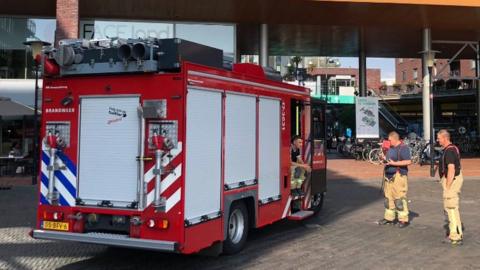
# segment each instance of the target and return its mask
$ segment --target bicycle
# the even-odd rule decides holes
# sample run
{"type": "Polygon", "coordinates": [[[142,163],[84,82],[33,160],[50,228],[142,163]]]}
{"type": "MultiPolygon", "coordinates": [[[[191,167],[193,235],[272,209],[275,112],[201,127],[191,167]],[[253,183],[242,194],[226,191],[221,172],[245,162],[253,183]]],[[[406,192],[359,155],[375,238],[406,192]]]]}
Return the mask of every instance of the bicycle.
{"type": "Polygon", "coordinates": [[[369,155],[371,151],[373,148],[373,143],[371,142],[366,142],[364,146],[363,145],[362,154],[362,160],[365,161],[369,161],[369,155]]]}
{"type": "MultiPolygon", "coordinates": [[[[431,162],[431,149],[430,151],[431,145],[429,141],[428,144],[427,142],[422,150],[421,154],[420,163],[419,161],[420,166],[421,166],[432,163],[431,162]]],[[[434,145],[433,154],[434,154],[433,158],[433,162],[436,163],[438,162],[442,155],[443,151],[441,147],[435,147],[434,145]]]]}
{"type": "Polygon", "coordinates": [[[369,162],[375,165],[379,165],[382,164],[382,163],[385,158],[385,156],[382,148],[381,147],[379,148],[375,148],[370,151],[369,156],[369,162]]]}

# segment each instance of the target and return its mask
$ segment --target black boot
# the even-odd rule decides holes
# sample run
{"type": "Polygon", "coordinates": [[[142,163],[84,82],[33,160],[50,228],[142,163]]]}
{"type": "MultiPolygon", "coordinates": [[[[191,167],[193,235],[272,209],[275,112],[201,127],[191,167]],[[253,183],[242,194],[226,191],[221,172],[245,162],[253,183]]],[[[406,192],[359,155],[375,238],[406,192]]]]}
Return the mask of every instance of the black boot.
{"type": "Polygon", "coordinates": [[[384,219],[380,220],[376,223],[379,225],[393,225],[396,223],[393,221],[391,221],[384,219]]]}
{"type": "Polygon", "coordinates": [[[401,228],[405,228],[405,227],[409,226],[410,223],[408,222],[404,222],[400,221],[398,224],[398,227],[401,228]]]}

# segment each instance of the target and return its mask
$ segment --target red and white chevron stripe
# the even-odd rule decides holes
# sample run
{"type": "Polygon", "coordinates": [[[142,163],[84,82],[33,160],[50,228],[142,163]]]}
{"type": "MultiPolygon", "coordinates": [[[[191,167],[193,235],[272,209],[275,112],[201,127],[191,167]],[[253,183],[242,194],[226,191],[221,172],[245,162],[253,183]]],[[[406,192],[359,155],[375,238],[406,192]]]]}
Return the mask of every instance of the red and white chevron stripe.
{"type": "MultiPolygon", "coordinates": [[[[181,177],[182,173],[182,163],[180,163],[169,174],[165,175],[161,181],[161,187],[160,194],[163,195],[171,186],[175,184],[177,180],[181,177]]],[[[155,175],[152,173],[155,167],[153,164],[144,175],[145,186],[147,187],[146,207],[150,206],[154,200],[154,190],[155,186],[154,183],[155,175]]],[[[166,205],[165,212],[169,212],[181,199],[181,187],[178,187],[166,200],[166,205]]],[[[178,155],[182,152],[182,143],[178,141],[178,146],[171,151],[172,157],[170,160],[166,159],[162,162],[162,166],[166,166],[173,162],[178,155]]]]}
{"type": "Polygon", "coordinates": [[[288,199],[285,206],[282,214],[282,218],[285,218],[286,216],[291,214],[291,207],[290,207],[292,199],[292,198],[291,194],[288,198],[288,199]]]}

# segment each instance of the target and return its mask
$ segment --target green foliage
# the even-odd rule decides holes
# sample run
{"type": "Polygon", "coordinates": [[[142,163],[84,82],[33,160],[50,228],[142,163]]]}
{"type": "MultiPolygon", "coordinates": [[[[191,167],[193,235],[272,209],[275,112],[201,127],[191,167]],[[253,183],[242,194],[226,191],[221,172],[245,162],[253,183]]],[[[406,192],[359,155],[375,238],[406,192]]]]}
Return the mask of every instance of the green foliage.
{"type": "Polygon", "coordinates": [[[406,87],[408,91],[413,91],[415,87],[415,83],[414,82],[410,82],[406,84],[406,87]]]}
{"type": "Polygon", "coordinates": [[[397,92],[400,92],[402,87],[402,85],[397,83],[396,83],[392,85],[393,89],[397,92]]]}
{"type": "Polygon", "coordinates": [[[287,72],[284,76],[283,79],[286,81],[293,81],[296,79],[295,76],[295,70],[298,66],[301,61],[302,63],[303,58],[299,56],[295,56],[290,59],[290,64],[287,68],[287,72]]]}
{"type": "Polygon", "coordinates": [[[294,67],[298,67],[299,63],[302,62],[303,58],[300,56],[295,56],[291,58],[291,62],[293,66],[294,64],[294,67]]]}

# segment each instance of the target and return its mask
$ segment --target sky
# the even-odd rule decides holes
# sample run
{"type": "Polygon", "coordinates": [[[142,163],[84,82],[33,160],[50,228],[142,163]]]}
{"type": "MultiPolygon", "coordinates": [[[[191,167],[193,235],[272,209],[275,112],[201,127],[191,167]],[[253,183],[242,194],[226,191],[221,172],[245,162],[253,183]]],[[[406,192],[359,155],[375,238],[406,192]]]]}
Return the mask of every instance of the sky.
{"type": "Polygon", "coordinates": [[[44,41],[53,42],[54,40],[56,25],[56,21],[53,19],[32,19],[36,25],[36,31],[35,36],[44,41]]]}
{"type": "MultiPolygon", "coordinates": [[[[377,68],[381,69],[381,81],[390,81],[395,79],[395,58],[367,58],[367,68],[377,68]]],[[[347,67],[358,68],[358,58],[348,57],[346,58],[344,57],[339,58],[342,67],[347,67]]]]}

